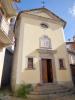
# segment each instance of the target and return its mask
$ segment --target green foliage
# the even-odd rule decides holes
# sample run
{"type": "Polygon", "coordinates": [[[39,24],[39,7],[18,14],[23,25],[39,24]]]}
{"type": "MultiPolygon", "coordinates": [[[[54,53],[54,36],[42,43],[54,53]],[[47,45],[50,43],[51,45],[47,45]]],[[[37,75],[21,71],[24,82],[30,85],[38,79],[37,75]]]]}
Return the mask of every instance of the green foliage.
{"type": "Polygon", "coordinates": [[[26,98],[27,97],[27,93],[28,95],[32,89],[32,85],[30,84],[24,85],[26,84],[21,84],[17,90],[16,91],[15,95],[18,97],[26,98]]]}

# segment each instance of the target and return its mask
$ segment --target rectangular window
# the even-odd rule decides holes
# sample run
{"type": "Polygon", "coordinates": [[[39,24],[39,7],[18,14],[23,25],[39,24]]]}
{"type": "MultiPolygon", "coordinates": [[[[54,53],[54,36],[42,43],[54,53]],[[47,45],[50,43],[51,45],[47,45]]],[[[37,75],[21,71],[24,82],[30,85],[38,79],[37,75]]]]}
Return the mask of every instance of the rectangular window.
{"type": "Polygon", "coordinates": [[[59,59],[59,63],[60,69],[65,69],[64,63],[64,59],[59,59]]]}
{"type": "Polygon", "coordinates": [[[33,69],[33,58],[28,58],[28,69],[33,69]]]}

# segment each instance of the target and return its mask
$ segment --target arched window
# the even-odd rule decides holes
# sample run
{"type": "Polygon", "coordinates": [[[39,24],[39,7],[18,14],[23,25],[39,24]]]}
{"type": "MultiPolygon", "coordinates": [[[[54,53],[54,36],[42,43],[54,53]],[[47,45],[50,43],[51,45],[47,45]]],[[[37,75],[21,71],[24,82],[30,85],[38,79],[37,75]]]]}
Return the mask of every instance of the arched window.
{"type": "Polygon", "coordinates": [[[40,48],[42,48],[51,49],[52,48],[51,45],[51,41],[49,37],[45,35],[41,37],[40,40],[40,48]]]}

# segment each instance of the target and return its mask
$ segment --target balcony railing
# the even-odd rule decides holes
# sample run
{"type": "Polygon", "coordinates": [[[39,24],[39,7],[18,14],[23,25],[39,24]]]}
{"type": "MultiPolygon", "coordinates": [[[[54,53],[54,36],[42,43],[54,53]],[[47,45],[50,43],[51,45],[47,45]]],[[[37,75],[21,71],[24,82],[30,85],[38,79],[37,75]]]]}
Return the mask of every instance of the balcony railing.
{"type": "Polygon", "coordinates": [[[3,15],[2,18],[0,20],[0,26],[1,32],[2,30],[4,34],[8,36],[9,30],[10,25],[9,24],[3,15]]]}
{"type": "Polygon", "coordinates": [[[13,33],[13,29],[14,25],[12,25],[9,23],[8,23],[7,19],[3,16],[1,17],[0,15],[0,31],[2,35],[1,35],[0,39],[2,43],[9,44],[13,43],[13,38],[14,34],[13,33]]]}

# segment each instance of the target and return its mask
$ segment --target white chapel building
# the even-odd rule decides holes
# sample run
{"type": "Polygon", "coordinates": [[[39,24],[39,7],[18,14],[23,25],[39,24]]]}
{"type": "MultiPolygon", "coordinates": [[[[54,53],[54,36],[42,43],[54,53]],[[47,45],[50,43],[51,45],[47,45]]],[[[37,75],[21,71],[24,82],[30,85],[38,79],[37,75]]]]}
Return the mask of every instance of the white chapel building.
{"type": "Polygon", "coordinates": [[[18,14],[15,26],[15,34],[16,42],[15,46],[14,59],[12,73],[12,77],[11,84],[12,82],[12,87],[15,87],[23,83],[24,84],[36,84],[41,83],[39,84],[50,83],[54,83],[63,84],[72,85],[72,80],[70,67],[66,45],[64,35],[64,30],[66,23],[65,21],[52,12],[45,8],[37,8],[39,9],[35,9],[23,11],[18,14]]]}

